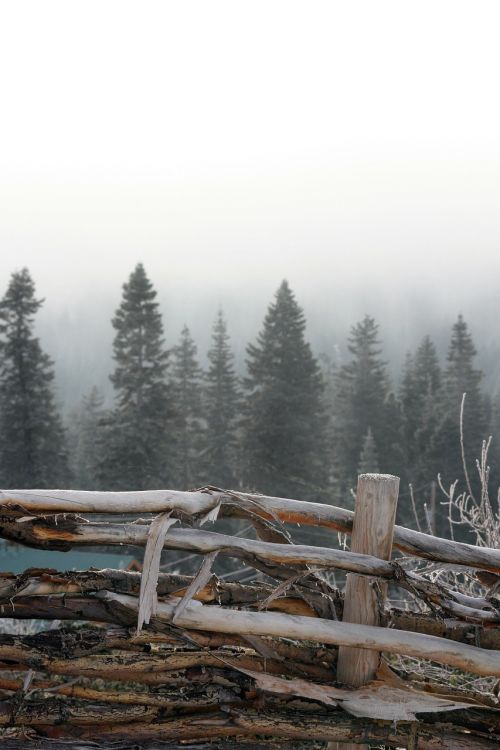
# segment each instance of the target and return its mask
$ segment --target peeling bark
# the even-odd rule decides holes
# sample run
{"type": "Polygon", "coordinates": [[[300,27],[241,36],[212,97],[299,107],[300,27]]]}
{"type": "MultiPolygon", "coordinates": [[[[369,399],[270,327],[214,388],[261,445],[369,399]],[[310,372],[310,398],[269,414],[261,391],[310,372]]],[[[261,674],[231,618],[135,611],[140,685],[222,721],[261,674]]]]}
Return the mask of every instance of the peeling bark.
{"type": "MultiPolygon", "coordinates": [[[[318,503],[244,493],[223,491],[216,488],[206,488],[196,492],[183,492],[168,490],[136,492],[94,492],[59,490],[0,490],[0,505],[6,508],[21,506],[23,510],[32,513],[134,513],[139,514],[164,512],[170,510],[175,510],[195,516],[205,515],[221,503],[220,516],[236,516],[240,507],[242,511],[249,511],[268,520],[278,519],[283,522],[324,527],[350,534],[352,529],[353,512],[339,507],[318,503]]],[[[475,546],[436,537],[396,525],[394,532],[394,546],[405,553],[431,560],[486,570],[500,574],[500,550],[475,546]]]]}

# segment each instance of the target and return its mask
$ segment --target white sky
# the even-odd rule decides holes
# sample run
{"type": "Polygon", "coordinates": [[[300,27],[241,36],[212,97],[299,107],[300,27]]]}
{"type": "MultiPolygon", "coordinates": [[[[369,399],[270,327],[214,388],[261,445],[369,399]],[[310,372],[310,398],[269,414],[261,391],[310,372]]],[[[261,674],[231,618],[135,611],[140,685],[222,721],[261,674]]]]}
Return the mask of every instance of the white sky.
{"type": "Polygon", "coordinates": [[[413,299],[449,300],[453,315],[473,298],[493,296],[500,272],[500,98],[498,94],[500,5],[496,2],[449,0],[317,2],[313,0],[191,1],[63,0],[5,1],[0,4],[0,287],[4,289],[11,271],[28,264],[49,309],[63,309],[103,297],[118,302],[121,284],[138,260],[143,260],[152,279],[167,297],[194,309],[211,292],[218,302],[232,296],[249,305],[256,294],[267,298],[285,275],[309,306],[347,294],[362,304],[380,294],[381,304],[408,294],[413,299]]]}

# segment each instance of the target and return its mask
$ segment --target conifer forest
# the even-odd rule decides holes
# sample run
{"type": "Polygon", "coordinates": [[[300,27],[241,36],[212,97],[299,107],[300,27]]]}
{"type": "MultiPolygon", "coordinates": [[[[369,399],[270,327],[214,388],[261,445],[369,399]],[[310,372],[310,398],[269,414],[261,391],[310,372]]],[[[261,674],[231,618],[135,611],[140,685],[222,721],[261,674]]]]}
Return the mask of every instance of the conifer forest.
{"type": "Polygon", "coordinates": [[[498,93],[500,6],[495,0],[403,3],[398,0],[256,0],[166,0],[26,0],[0,3],[1,116],[0,121],[0,750],[500,750],[500,99],[498,93]]]}
{"type": "MultiPolygon", "coordinates": [[[[40,488],[71,487],[84,490],[145,490],[166,487],[188,490],[208,485],[352,507],[352,493],[358,473],[377,472],[400,475],[399,522],[445,536],[450,532],[444,504],[451,486],[457,495],[466,483],[479,484],[476,462],[486,447],[490,486],[495,490],[500,479],[500,412],[498,398],[484,389],[471,330],[460,314],[450,331],[446,360],[440,360],[430,331],[414,351],[409,351],[399,378],[389,377],[382,334],[376,320],[368,315],[353,323],[348,341],[349,358],[339,364],[311,348],[307,337],[305,312],[286,280],[281,282],[263,315],[259,334],[246,345],[246,367],[242,373],[236,370],[230,324],[221,308],[211,323],[211,341],[204,368],[200,367],[198,346],[185,325],[176,343],[168,348],[164,323],[153,280],[140,262],[123,285],[121,302],[109,324],[113,330],[112,403],[107,403],[97,387],[91,385],[80,403],[65,405],[64,417],[56,401],[54,367],[34,329],[41,303],[28,268],[13,273],[0,303],[0,487],[40,488]]],[[[454,533],[467,542],[467,534],[458,528],[454,533]]]]}

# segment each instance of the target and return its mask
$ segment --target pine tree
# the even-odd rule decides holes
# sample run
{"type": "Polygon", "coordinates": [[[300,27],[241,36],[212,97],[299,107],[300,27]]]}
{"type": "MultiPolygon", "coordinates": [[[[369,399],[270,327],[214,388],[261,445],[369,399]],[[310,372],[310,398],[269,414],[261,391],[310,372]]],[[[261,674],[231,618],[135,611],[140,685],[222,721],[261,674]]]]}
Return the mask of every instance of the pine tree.
{"type": "Polygon", "coordinates": [[[185,325],[182,330],[179,344],[174,348],[173,375],[172,387],[175,398],[176,410],[175,428],[177,440],[177,447],[175,465],[176,482],[178,487],[186,490],[202,483],[201,479],[203,475],[202,464],[202,448],[204,440],[204,425],[202,419],[202,373],[197,360],[197,348],[188,329],[185,325]]]}
{"type": "Polygon", "coordinates": [[[401,485],[404,486],[407,481],[407,471],[404,440],[404,423],[401,403],[392,389],[386,397],[383,407],[383,416],[382,423],[379,429],[379,450],[381,457],[379,464],[383,466],[383,471],[399,476],[401,480],[401,485]]]}
{"type": "Polygon", "coordinates": [[[304,335],[306,323],[304,316],[287,282],[283,281],[276,294],[274,303],[270,305],[256,343],[247,347],[248,376],[245,380],[246,396],[244,419],[244,480],[247,487],[269,494],[320,500],[327,476],[324,446],[325,425],[322,378],[318,364],[304,335]]]}
{"type": "Polygon", "coordinates": [[[225,488],[236,487],[238,479],[237,463],[238,423],[240,404],[240,396],[238,379],[235,373],[233,364],[234,356],[230,347],[226,323],[223,315],[220,310],[213,327],[212,344],[208,354],[209,365],[205,380],[205,408],[207,424],[206,443],[204,454],[204,463],[206,467],[206,483],[225,488]]]}
{"type": "Polygon", "coordinates": [[[372,431],[381,469],[394,474],[390,453],[383,442],[385,423],[384,407],[388,391],[388,387],[385,364],[380,358],[381,350],[378,335],[378,326],[373,318],[365,316],[363,320],[352,328],[348,348],[352,356],[351,361],[340,368],[338,373],[335,403],[335,463],[341,492],[355,485],[358,463],[364,438],[369,427],[372,431]]]}
{"type": "Polygon", "coordinates": [[[55,406],[52,387],[54,377],[52,360],[42,350],[38,339],[33,334],[34,317],[44,301],[35,298],[35,287],[27,268],[13,274],[6,293],[0,303],[0,478],[2,487],[19,488],[46,488],[65,485],[69,479],[64,430],[55,406]]]}
{"type": "Polygon", "coordinates": [[[99,482],[107,489],[130,490],[150,489],[171,481],[171,470],[170,461],[172,436],[169,430],[172,413],[171,397],[166,381],[168,354],[164,346],[162,321],[156,300],[156,293],[144,270],[143,264],[138,264],[123,288],[122,301],[112,321],[116,333],[113,346],[113,357],[116,364],[114,372],[110,377],[115,389],[115,407],[102,421],[103,458],[99,467],[99,482]]]}
{"type": "Polygon", "coordinates": [[[490,478],[490,486],[495,488],[500,486],[500,392],[497,392],[491,400],[490,413],[490,423],[488,433],[492,438],[489,454],[489,461],[491,469],[490,478]]]}
{"type": "Polygon", "coordinates": [[[408,479],[416,486],[432,479],[429,461],[429,449],[431,440],[437,424],[438,396],[441,386],[442,376],[435,347],[429,336],[426,336],[418,348],[414,357],[409,357],[406,364],[400,395],[403,410],[404,430],[404,439],[408,479]]]}
{"type": "Polygon", "coordinates": [[[433,470],[441,473],[445,484],[450,484],[458,478],[463,488],[464,473],[462,464],[460,438],[460,411],[463,394],[466,393],[463,417],[464,446],[469,475],[471,479],[475,476],[474,465],[475,460],[480,454],[482,440],[487,438],[488,416],[484,398],[480,388],[482,372],[474,368],[473,363],[476,352],[472,339],[462,315],[458,315],[458,321],[454,324],[447,358],[447,364],[439,399],[439,419],[432,437],[430,450],[433,470]]]}
{"type": "Polygon", "coordinates": [[[73,416],[70,432],[72,448],[72,472],[74,477],[75,485],[78,489],[91,490],[99,489],[98,470],[101,454],[101,443],[100,438],[101,422],[104,416],[103,397],[95,386],[82,399],[79,409],[73,416]]]}
{"type": "Polygon", "coordinates": [[[368,429],[363,439],[362,447],[359,460],[358,469],[358,474],[371,473],[378,473],[379,471],[377,450],[372,432],[370,426],[368,429]]]}

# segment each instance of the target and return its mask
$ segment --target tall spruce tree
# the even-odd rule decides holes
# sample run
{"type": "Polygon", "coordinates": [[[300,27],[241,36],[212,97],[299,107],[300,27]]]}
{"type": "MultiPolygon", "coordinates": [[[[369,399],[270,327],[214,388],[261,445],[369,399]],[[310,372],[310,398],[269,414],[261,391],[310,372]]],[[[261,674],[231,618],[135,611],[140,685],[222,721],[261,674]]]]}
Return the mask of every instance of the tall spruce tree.
{"type": "Polygon", "coordinates": [[[110,378],[115,388],[115,406],[103,421],[101,437],[103,444],[103,458],[99,467],[99,481],[104,488],[117,490],[150,489],[171,481],[171,440],[172,399],[166,381],[168,354],[164,346],[162,321],[156,300],[156,292],[148,278],[142,264],[138,264],[123,288],[122,301],[112,321],[116,333],[113,345],[113,356],[116,366],[110,378]]]}
{"type": "Polygon", "coordinates": [[[473,341],[462,315],[453,326],[447,359],[447,364],[439,397],[439,419],[432,436],[430,451],[431,465],[435,473],[440,472],[446,485],[458,479],[462,488],[464,476],[461,453],[460,434],[460,410],[463,394],[466,393],[463,418],[464,447],[469,477],[475,480],[474,462],[480,455],[482,440],[488,437],[487,433],[489,422],[485,401],[480,387],[482,372],[474,367],[476,351],[473,341]]]}
{"type": "Polygon", "coordinates": [[[392,389],[387,395],[383,405],[383,418],[381,428],[379,432],[380,453],[382,457],[379,463],[384,467],[383,471],[399,476],[403,487],[407,481],[407,470],[405,457],[404,436],[404,426],[402,408],[401,403],[392,389]]]}
{"type": "Polygon", "coordinates": [[[183,327],[179,343],[173,350],[173,373],[172,386],[175,399],[176,409],[175,428],[177,441],[175,465],[176,482],[180,489],[190,489],[202,483],[203,472],[202,463],[202,451],[204,440],[204,431],[202,397],[202,373],[197,358],[197,347],[191,336],[188,327],[183,327]]]}
{"type": "Polygon", "coordinates": [[[367,315],[364,319],[352,328],[348,345],[348,349],[352,356],[351,361],[340,368],[338,372],[335,402],[335,463],[338,476],[340,490],[344,493],[349,488],[355,485],[358,464],[364,438],[370,428],[372,432],[380,467],[383,471],[394,472],[386,446],[383,441],[385,429],[385,404],[388,388],[385,364],[380,357],[381,351],[377,325],[374,319],[367,315]]]}
{"type": "Polygon", "coordinates": [[[490,478],[490,486],[496,488],[500,486],[500,394],[498,391],[491,400],[489,434],[492,438],[489,454],[489,461],[491,469],[490,478]]]}
{"type": "Polygon", "coordinates": [[[54,377],[52,360],[42,350],[38,339],[33,334],[34,317],[44,301],[35,298],[35,287],[27,268],[13,274],[6,293],[0,303],[0,481],[3,488],[46,488],[65,485],[69,479],[64,430],[55,406],[52,387],[54,377]]]}
{"type": "Polygon", "coordinates": [[[206,438],[206,446],[204,452],[204,462],[206,474],[206,482],[224,488],[236,487],[238,482],[237,456],[238,440],[238,425],[240,405],[240,387],[234,368],[234,356],[231,350],[226,324],[222,311],[219,311],[213,328],[212,343],[208,353],[209,366],[205,378],[205,409],[207,425],[206,438]]]}
{"type": "Polygon", "coordinates": [[[378,457],[376,447],[371,428],[369,427],[365,436],[364,435],[358,466],[358,474],[371,473],[378,473],[379,471],[378,457]]]}
{"type": "Polygon", "coordinates": [[[287,282],[283,281],[276,294],[274,303],[270,305],[256,343],[247,347],[248,376],[245,380],[246,398],[244,413],[244,481],[247,487],[266,493],[284,496],[320,499],[325,487],[327,472],[324,451],[325,420],[323,398],[323,381],[318,364],[305,337],[306,320],[287,282]]]}
{"type": "Polygon", "coordinates": [[[103,408],[104,400],[98,389],[94,386],[87,395],[82,398],[79,408],[72,416],[72,420],[68,429],[70,435],[72,472],[75,485],[78,489],[89,490],[99,489],[98,470],[101,454],[101,446],[99,438],[101,423],[105,413],[103,408]]]}
{"type": "Polygon", "coordinates": [[[437,425],[438,415],[438,400],[441,387],[442,375],[435,347],[429,336],[425,336],[414,356],[407,359],[400,395],[403,410],[404,438],[408,479],[416,486],[433,479],[429,455],[431,439],[437,425]]]}

